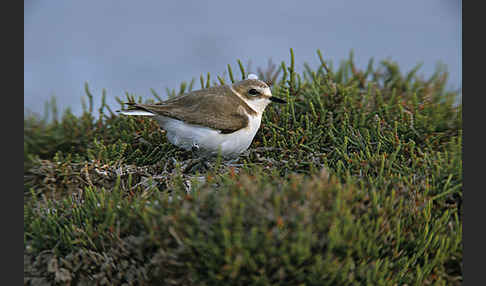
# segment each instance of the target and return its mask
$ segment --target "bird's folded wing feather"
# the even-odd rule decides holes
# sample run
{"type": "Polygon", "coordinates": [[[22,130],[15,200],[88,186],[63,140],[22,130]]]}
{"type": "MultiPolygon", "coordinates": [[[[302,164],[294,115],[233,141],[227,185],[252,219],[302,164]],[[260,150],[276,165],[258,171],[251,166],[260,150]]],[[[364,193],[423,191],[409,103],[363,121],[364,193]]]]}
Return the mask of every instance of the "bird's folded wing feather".
{"type": "Polygon", "coordinates": [[[211,93],[206,91],[205,93],[195,92],[189,93],[179,97],[173,98],[167,101],[156,104],[131,104],[130,109],[141,109],[160,115],[180,120],[187,123],[209,127],[220,130],[223,133],[231,133],[240,129],[248,126],[248,117],[243,108],[239,107],[241,99],[218,92],[211,93]]]}

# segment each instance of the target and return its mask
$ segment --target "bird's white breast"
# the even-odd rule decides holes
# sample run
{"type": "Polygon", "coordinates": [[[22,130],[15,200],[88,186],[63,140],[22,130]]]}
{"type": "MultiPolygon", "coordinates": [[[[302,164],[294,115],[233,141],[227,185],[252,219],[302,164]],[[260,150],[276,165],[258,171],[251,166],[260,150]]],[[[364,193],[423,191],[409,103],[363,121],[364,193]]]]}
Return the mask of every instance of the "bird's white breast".
{"type": "Polygon", "coordinates": [[[254,116],[249,115],[249,125],[246,127],[232,133],[226,134],[219,133],[220,131],[197,125],[188,124],[176,119],[161,116],[156,118],[162,128],[166,130],[168,140],[173,144],[187,150],[191,150],[194,145],[197,145],[202,152],[215,155],[220,151],[223,156],[228,157],[236,157],[247,149],[251,144],[253,139],[261,124],[261,114],[254,116]]]}

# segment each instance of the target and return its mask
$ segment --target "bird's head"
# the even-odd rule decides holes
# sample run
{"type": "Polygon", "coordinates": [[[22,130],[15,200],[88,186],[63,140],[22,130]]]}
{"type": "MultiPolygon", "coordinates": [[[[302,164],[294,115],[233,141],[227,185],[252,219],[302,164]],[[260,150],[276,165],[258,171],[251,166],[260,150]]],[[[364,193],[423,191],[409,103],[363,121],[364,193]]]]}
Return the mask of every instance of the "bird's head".
{"type": "Polygon", "coordinates": [[[281,103],[287,103],[285,100],[272,96],[271,90],[269,86],[263,81],[259,80],[254,74],[250,74],[248,79],[243,80],[232,85],[233,90],[237,92],[247,104],[258,112],[262,112],[268,104],[272,102],[281,103]]]}

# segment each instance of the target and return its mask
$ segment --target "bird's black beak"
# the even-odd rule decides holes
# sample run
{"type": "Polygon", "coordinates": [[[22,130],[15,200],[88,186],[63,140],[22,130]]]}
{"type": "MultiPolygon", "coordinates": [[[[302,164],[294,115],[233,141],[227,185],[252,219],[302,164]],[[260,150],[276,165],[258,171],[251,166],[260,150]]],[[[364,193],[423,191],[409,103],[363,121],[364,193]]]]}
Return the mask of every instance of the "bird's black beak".
{"type": "Polygon", "coordinates": [[[284,100],[276,97],[273,97],[273,96],[269,98],[270,100],[274,102],[283,104],[288,103],[284,100]]]}

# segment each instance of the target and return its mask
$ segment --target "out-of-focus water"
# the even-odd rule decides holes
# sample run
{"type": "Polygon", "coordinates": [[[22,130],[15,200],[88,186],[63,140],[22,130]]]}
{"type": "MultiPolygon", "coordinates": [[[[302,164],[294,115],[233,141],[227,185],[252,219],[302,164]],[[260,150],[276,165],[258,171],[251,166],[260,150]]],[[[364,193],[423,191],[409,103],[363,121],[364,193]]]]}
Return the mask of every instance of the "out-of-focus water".
{"type": "Polygon", "coordinates": [[[61,110],[69,106],[76,114],[81,111],[81,98],[84,94],[84,82],[88,82],[95,97],[95,103],[100,101],[102,88],[107,89],[108,103],[118,107],[113,97],[123,95],[125,91],[146,97],[151,97],[150,88],[165,96],[165,87],[177,88],[181,81],[190,81],[194,76],[197,80],[195,86],[199,87],[199,75],[210,72],[214,79],[225,71],[227,64],[231,64],[234,71],[238,70],[236,60],[251,61],[253,68],[265,66],[270,58],[276,63],[289,60],[289,47],[294,49],[299,70],[304,62],[318,67],[317,49],[321,49],[326,59],[333,61],[335,66],[353,49],[357,66],[365,68],[371,56],[377,61],[388,58],[397,61],[403,70],[409,70],[419,62],[424,62],[420,73],[430,77],[439,61],[447,65],[450,74],[449,87],[455,89],[462,87],[461,1],[450,0],[368,1],[291,1],[130,1],[108,0],[100,1],[24,1],[24,110],[42,113],[46,101],[54,95],[61,110]]]}

